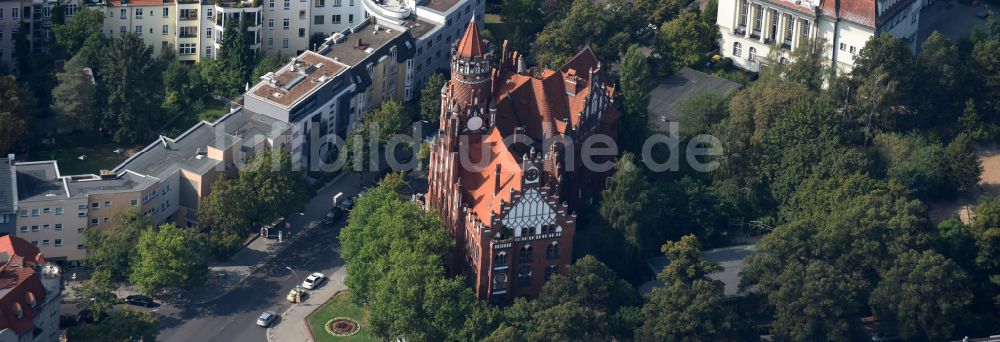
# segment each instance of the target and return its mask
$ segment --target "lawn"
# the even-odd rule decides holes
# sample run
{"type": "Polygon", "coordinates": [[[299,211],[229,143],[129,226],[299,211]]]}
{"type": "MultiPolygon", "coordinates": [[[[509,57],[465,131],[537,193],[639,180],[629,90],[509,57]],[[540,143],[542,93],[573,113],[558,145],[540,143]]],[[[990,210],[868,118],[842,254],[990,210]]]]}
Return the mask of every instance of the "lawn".
{"type": "Polygon", "coordinates": [[[191,110],[185,111],[179,115],[163,129],[162,134],[167,136],[173,138],[186,131],[197,123],[201,121],[213,122],[229,112],[228,106],[220,104],[207,104],[191,110]]]}
{"type": "Polygon", "coordinates": [[[489,31],[493,38],[498,44],[504,40],[509,39],[513,33],[513,28],[508,24],[503,22],[499,14],[485,14],[484,28],[489,31]]]}
{"type": "Polygon", "coordinates": [[[343,292],[334,297],[329,301],[321,306],[316,310],[306,319],[314,338],[314,342],[335,342],[358,341],[379,341],[372,333],[368,325],[368,312],[363,308],[356,305],[350,301],[349,293],[343,292]],[[338,337],[328,334],[324,327],[327,321],[336,317],[348,317],[360,323],[362,328],[357,334],[347,337],[338,337]]]}
{"type": "Polygon", "coordinates": [[[90,174],[96,174],[102,169],[112,169],[127,158],[125,151],[130,147],[113,144],[111,140],[95,132],[76,132],[78,133],[62,134],[55,137],[43,144],[38,145],[39,150],[33,150],[27,154],[27,160],[35,161],[52,160],[57,160],[62,175],[90,174]],[[122,152],[117,154],[113,151],[120,148],[122,152]],[[88,157],[83,160],[77,158],[84,155],[88,157]]]}

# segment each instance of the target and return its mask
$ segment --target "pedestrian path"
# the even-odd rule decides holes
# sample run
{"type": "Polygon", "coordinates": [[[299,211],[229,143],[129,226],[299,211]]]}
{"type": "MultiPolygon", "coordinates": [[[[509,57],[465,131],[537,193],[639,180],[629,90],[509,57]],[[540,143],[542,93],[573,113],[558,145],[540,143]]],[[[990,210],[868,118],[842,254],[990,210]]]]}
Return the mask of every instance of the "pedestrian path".
{"type": "Polygon", "coordinates": [[[301,303],[293,305],[284,312],[279,314],[281,319],[267,330],[267,338],[269,342],[288,341],[315,341],[309,330],[306,319],[312,312],[325,303],[336,294],[347,289],[343,282],[346,272],[346,268],[340,267],[333,274],[327,275],[329,279],[326,284],[315,290],[310,291],[306,300],[301,303]]]}

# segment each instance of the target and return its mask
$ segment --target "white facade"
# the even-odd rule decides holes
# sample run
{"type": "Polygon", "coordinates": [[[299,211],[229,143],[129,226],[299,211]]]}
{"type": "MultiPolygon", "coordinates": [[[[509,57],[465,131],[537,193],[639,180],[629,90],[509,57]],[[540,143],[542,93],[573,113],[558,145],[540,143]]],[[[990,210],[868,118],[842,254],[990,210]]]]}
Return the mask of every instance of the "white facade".
{"type": "Polygon", "coordinates": [[[750,71],[759,71],[764,58],[776,49],[780,59],[788,59],[791,51],[801,46],[803,41],[819,38],[824,39],[827,45],[825,53],[829,63],[839,74],[852,71],[857,55],[870,38],[877,33],[886,33],[909,40],[911,49],[916,47],[915,39],[919,19],[920,3],[912,0],[877,1],[873,4],[857,0],[806,0],[793,3],[776,0],[724,0],[719,2],[717,22],[721,33],[720,44],[721,55],[732,59],[735,65],[750,71]],[[866,5],[878,6],[877,15],[875,8],[865,9],[866,5]]]}
{"type": "Polygon", "coordinates": [[[448,71],[451,45],[460,40],[467,23],[474,17],[482,18],[485,12],[485,0],[458,0],[451,7],[446,9],[428,6],[432,1],[424,0],[404,1],[388,0],[383,4],[379,4],[374,0],[360,0],[363,4],[367,12],[379,20],[413,28],[415,24],[420,25],[431,24],[435,26],[421,36],[415,36],[417,49],[412,63],[415,84],[423,84],[430,75],[438,71],[448,71]]]}
{"type": "MultiPolygon", "coordinates": [[[[36,1],[24,0],[16,1],[0,1],[0,64],[4,64],[9,72],[16,74],[18,67],[15,57],[15,37],[22,28],[30,29],[26,36],[33,51],[38,52],[44,51],[49,43],[53,39],[50,31],[52,15],[52,8],[56,4],[56,0],[40,0],[36,1]]],[[[66,0],[65,20],[70,20],[78,12],[80,5],[78,0],[66,0]]]]}

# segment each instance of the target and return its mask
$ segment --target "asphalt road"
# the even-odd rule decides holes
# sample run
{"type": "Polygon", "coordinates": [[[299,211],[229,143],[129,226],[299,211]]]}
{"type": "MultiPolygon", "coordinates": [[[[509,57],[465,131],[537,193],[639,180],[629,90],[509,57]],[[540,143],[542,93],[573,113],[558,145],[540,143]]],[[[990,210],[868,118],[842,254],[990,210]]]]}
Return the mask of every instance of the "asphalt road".
{"type": "MultiPolygon", "coordinates": [[[[345,222],[342,216],[334,225],[320,225],[300,235],[272,260],[247,279],[242,286],[211,302],[193,307],[177,308],[165,305],[157,309],[162,325],[158,340],[183,342],[198,341],[232,341],[261,342],[266,341],[266,329],[255,325],[256,319],[262,311],[271,310],[280,314],[293,304],[284,299],[288,292],[314,271],[330,275],[344,265],[336,248],[339,244],[337,237],[345,222]],[[290,267],[295,272],[290,272],[286,267],[290,267]]],[[[312,221],[320,221],[332,204],[331,197],[339,191],[353,196],[360,188],[361,180],[355,175],[348,175],[309,201],[304,215],[295,215],[289,220],[292,224],[293,232],[312,221]]]]}

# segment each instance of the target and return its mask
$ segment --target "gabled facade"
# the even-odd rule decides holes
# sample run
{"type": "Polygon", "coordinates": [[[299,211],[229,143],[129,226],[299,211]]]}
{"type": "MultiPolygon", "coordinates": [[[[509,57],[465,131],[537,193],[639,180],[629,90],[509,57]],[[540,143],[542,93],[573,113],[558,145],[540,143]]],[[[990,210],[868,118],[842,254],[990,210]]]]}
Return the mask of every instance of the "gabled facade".
{"type": "Polygon", "coordinates": [[[889,34],[906,40],[913,50],[916,46],[916,36],[922,3],[914,0],[721,0],[719,4],[717,22],[721,34],[720,47],[722,56],[731,58],[737,66],[752,71],[759,71],[762,61],[773,51],[782,59],[789,59],[791,50],[798,49],[806,40],[823,39],[828,46],[825,52],[827,63],[839,73],[848,73],[853,69],[855,59],[867,41],[877,34],[889,34]]]}
{"type": "Polygon", "coordinates": [[[499,304],[509,303],[514,297],[536,297],[547,278],[570,264],[576,223],[575,209],[591,200],[603,186],[607,172],[591,172],[584,168],[576,145],[591,137],[602,135],[614,140],[619,112],[613,106],[614,90],[605,83],[600,64],[590,49],[585,49],[559,70],[544,70],[538,75],[529,74],[519,53],[508,50],[506,42],[499,57],[481,38],[476,23],[472,20],[451,54],[451,80],[442,89],[441,126],[431,148],[427,208],[439,213],[460,247],[453,263],[453,271],[464,273],[478,297],[499,304]],[[491,65],[498,56],[500,65],[491,65]]]}

